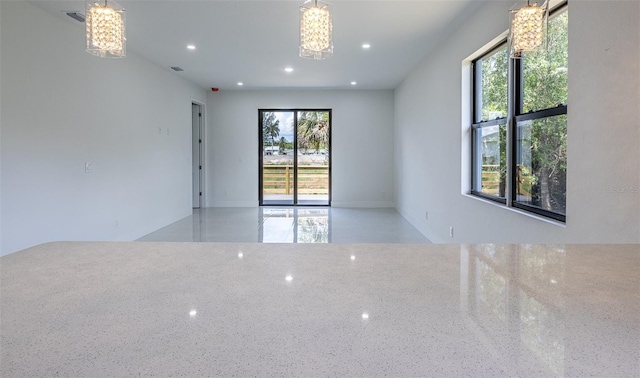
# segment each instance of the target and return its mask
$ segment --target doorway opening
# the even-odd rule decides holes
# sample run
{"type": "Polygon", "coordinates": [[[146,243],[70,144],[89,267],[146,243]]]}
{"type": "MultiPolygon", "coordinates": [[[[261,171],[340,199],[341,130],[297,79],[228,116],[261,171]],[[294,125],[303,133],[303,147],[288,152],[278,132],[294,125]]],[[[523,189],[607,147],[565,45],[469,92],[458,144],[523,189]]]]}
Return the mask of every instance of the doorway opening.
{"type": "Polygon", "coordinates": [[[196,103],[192,103],[192,207],[195,209],[203,207],[203,168],[203,145],[202,141],[203,137],[203,118],[202,105],[196,103]]]}
{"type": "Polygon", "coordinates": [[[259,205],[285,205],[330,206],[331,200],[331,109],[297,109],[293,110],[271,109],[259,109],[259,205]]]}

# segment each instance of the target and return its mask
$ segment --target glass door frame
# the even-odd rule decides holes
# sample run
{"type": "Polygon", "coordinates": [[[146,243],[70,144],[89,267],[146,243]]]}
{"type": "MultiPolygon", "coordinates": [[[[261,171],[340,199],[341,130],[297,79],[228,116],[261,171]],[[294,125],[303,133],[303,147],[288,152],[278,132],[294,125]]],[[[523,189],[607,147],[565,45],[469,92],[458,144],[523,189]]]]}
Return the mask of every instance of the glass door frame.
{"type": "Polygon", "coordinates": [[[258,161],[259,167],[258,172],[259,202],[259,206],[331,206],[332,190],[332,110],[325,108],[262,108],[258,110],[258,161]],[[298,112],[324,112],[328,113],[329,130],[328,135],[328,166],[327,175],[328,173],[327,203],[319,204],[308,203],[300,205],[298,199],[298,145],[297,141],[298,127],[298,112]],[[293,113],[293,149],[294,153],[293,162],[293,203],[284,203],[280,204],[276,203],[264,203],[263,172],[264,165],[263,152],[263,114],[269,112],[289,112],[293,113]]]}

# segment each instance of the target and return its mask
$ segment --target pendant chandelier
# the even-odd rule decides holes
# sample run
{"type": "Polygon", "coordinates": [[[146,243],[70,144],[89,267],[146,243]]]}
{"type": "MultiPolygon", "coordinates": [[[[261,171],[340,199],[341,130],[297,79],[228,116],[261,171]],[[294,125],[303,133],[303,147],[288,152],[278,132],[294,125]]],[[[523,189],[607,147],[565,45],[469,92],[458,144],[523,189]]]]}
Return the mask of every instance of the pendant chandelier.
{"type": "Polygon", "coordinates": [[[528,0],[527,5],[517,9],[512,9],[509,11],[511,16],[509,39],[510,56],[513,58],[521,58],[524,52],[529,52],[546,48],[546,36],[548,17],[548,0],[539,6],[535,3],[531,6],[528,0]]]}
{"type": "Polygon", "coordinates": [[[98,2],[90,1],[86,1],[86,51],[94,55],[101,57],[125,57],[126,53],[125,18],[125,10],[114,1],[110,1],[104,0],[104,5],[98,2]]]}
{"type": "Polygon", "coordinates": [[[309,58],[319,60],[324,59],[333,55],[333,40],[332,17],[331,10],[329,4],[315,0],[307,0],[300,8],[300,38],[299,53],[300,57],[309,58]]]}

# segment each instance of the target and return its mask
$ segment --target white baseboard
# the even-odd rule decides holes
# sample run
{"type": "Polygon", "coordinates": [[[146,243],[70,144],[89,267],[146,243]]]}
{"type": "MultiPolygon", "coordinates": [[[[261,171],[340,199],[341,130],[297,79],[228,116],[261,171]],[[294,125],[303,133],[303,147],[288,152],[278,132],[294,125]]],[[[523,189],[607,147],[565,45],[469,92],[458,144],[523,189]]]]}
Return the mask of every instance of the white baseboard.
{"type": "Polygon", "coordinates": [[[332,207],[341,208],[394,208],[396,204],[392,201],[332,201],[331,204],[332,207]]]}
{"type": "Polygon", "coordinates": [[[210,205],[209,207],[258,207],[258,201],[213,201],[210,205]]]}
{"type": "Polygon", "coordinates": [[[406,212],[396,208],[396,211],[406,220],[422,234],[433,244],[441,244],[445,242],[436,235],[428,230],[428,228],[406,212]]]}

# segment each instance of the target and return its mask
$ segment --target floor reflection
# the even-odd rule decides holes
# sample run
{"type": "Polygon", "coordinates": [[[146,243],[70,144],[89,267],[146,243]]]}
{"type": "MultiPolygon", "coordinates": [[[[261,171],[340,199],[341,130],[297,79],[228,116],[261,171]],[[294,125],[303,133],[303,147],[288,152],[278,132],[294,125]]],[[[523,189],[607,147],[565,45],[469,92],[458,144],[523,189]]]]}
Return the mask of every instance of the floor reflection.
{"type": "Polygon", "coordinates": [[[329,210],[325,208],[260,208],[259,214],[261,218],[262,224],[259,234],[259,242],[268,243],[328,243],[331,241],[329,223],[329,210]]]}
{"type": "Polygon", "coordinates": [[[556,376],[564,376],[565,344],[566,332],[561,308],[562,304],[561,287],[564,283],[565,261],[565,250],[559,247],[551,247],[541,252],[539,246],[535,253],[531,251],[532,246],[521,245],[514,254],[513,246],[499,246],[488,244],[484,245],[462,246],[461,251],[461,308],[468,316],[470,328],[484,339],[497,353],[530,366],[542,366],[546,372],[556,376]],[[522,350],[527,350],[532,353],[524,355],[522,350]]]}
{"type": "Polygon", "coordinates": [[[141,241],[194,242],[245,242],[286,243],[429,243],[426,238],[393,209],[340,208],[303,206],[297,207],[273,207],[219,208],[194,209],[193,214],[174,223],[153,232],[139,239],[141,241]]]}

